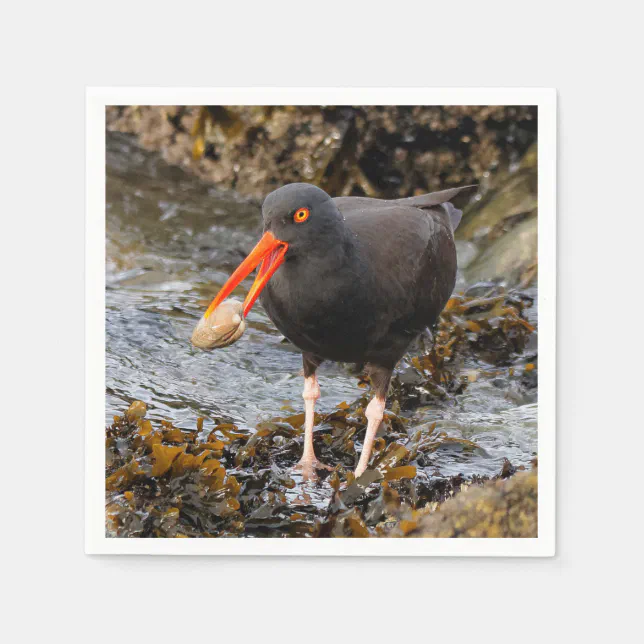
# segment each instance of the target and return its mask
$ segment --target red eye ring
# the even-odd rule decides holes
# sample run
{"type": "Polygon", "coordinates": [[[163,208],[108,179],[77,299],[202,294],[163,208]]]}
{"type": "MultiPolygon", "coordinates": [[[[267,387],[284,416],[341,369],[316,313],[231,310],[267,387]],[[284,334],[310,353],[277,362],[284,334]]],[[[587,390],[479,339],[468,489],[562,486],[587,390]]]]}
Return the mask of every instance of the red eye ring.
{"type": "Polygon", "coordinates": [[[299,208],[294,214],[293,218],[296,223],[302,223],[308,219],[310,212],[308,208],[299,208]]]}

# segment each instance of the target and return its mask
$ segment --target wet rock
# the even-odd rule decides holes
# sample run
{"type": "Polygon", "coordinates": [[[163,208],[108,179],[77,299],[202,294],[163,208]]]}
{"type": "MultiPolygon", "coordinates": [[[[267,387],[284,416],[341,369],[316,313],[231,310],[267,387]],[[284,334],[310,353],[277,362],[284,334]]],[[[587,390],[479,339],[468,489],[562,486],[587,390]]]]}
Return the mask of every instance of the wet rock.
{"type": "Polygon", "coordinates": [[[521,384],[524,388],[529,390],[536,389],[538,385],[538,371],[536,363],[529,363],[525,365],[521,378],[521,384]]]}
{"type": "Polygon", "coordinates": [[[536,276],[537,271],[538,231],[538,224],[536,211],[529,218],[517,225],[508,232],[490,243],[465,270],[465,276],[468,281],[477,281],[495,279],[500,281],[509,286],[527,287],[536,276]]]}
{"type": "Polygon", "coordinates": [[[465,279],[469,283],[480,282],[488,280],[500,281],[509,286],[520,286],[525,289],[536,277],[537,271],[538,232],[537,205],[538,188],[536,143],[526,154],[517,170],[513,172],[503,172],[495,177],[497,187],[490,189],[482,199],[467,208],[457,232],[458,239],[477,241],[478,254],[473,258],[469,258],[464,270],[465,279]]]}
{"type": "Polygon", "coordinates": [[[458,238],[467,240],[478,239],[485,236],[493,238],[499,235],[504,228],[511,227],[514,219],[536,211],[538,204],[537,200],[538,188],[536,144],[526,154],[518,168],[513,172],[502,172],[494,177],[494,183],[496,187],[492,187],[483,198],[469,206],[465,212],[457,233],[458,238]]]}

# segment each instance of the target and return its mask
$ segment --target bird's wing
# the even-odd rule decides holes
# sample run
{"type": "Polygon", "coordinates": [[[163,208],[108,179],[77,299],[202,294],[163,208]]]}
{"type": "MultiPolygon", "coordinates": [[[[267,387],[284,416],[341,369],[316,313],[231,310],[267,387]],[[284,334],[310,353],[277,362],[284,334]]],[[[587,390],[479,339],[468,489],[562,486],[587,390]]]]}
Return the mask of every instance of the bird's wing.
{"type": "Polygon", "coordinates": [[[341,197],[334,200],[348,227],[356,236],[359,241],[366,259],[372,263],[374,269],[379,270],[386,266],[388,270],[411,261],[424,253],[431,236],[433,228],[438,222],[433,214],[436,210],[428,212],[412,206],[400,204],[396,202],[362,197],[341,197]],[[402,254],[407,258],[399,262],[397,256],[402,254]]]}
{"type": "Polygon", "coordinates": [[[358,240],[361,255],[368,267],[366,279],[373,279],[369,291],[383,309],[383,302],[393,325],[401,320],[408,321],[414,327],[433,323],[436,306],[442,308],[453,287],[456,260],[450,223],[441,206],[424,209],[396,202],[357,197],[344,197],[334,199],[347,224],[358,240]],[[432,294],[433,289],[438,289],[440,293],[432,294]],[[428,308],[430,302],[435,304],[428,308]]]}
{"type": "Polygon", "coordinates": [[[360,254],[368,269],[367,276],[373,276],[372,293],[398,309],[413,305],[415,298],[408,295],[417,291],[419,277],[424,271],[427,253],[435,252],[434,245],[440,236],[439,231],[448,236],[452,236],[451,228],[440,207],[426,210],[389,201],[359,197],[340,197],[334,200],[345,220],[347,227],[355,234],[360,250],[360,254]]]}

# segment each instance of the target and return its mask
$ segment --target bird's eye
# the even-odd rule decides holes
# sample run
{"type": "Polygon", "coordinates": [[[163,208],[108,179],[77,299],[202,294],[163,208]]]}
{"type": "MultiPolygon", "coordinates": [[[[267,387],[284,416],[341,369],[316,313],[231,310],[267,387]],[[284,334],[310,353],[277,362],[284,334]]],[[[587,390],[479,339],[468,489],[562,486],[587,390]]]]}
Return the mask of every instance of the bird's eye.
{"type": "Polygon", "coordinates": [[[308,219],[310,212],[308,208],[301,208],[296,211],[294,215],[294,219],[295,223],[302,223],[308,219]]]}

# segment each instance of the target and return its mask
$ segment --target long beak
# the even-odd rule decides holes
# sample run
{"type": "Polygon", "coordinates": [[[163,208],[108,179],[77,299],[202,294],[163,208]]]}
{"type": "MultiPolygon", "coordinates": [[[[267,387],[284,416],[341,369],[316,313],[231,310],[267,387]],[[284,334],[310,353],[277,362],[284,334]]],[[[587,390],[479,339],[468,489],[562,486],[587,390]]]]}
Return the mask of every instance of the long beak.
{"type": "Polygon", "coordinates": [[[271,232],[265,232],[259,242],[229,278],[207,309],[204,317],[207,318],[217,307],[235,288],[242,280],[254,270],[257,265],[261,263],[257,276],[243,304],[243,318],[247,315],[263,288],[279,266],[283,263],[285,254],[288,248],[288,244],[275,238],[271,232]]]}

